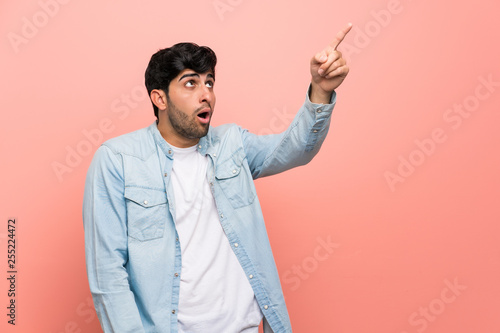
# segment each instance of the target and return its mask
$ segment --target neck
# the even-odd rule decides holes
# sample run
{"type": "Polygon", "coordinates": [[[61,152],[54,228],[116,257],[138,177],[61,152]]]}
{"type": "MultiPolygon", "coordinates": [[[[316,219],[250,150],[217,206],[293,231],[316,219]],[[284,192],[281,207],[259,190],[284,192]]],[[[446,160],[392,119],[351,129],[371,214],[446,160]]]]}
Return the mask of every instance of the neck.
{"type": "Polygon", "coordinates": [[[199,142],[200,138],[187,138],[182,136],[177,133],[170,123],[166,122],[158,121],[157,119],[157,127],[159,131],[162,136],[169,144],[179,148],[184,148],[191,147],[195,145],[199,142]]]}

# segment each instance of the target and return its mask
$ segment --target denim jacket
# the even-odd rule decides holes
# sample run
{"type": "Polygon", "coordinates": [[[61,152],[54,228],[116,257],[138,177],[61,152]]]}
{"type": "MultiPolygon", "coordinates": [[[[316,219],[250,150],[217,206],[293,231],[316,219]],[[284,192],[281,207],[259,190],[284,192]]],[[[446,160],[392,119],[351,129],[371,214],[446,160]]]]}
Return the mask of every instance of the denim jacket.
{"type": "MultiPolygon", "coordinates": [[[[87,272],[95,307],[104,332],[130,333],[173,333],[178,331],[177,320],[181,271],[181,249],[174,221],[176,207],[170,178],[174,156],[173,151],[153,123],[151,126],[108,140],[98,148],[87,173],[83,204],[83,215],[87,272]]],[[[201,138],[198,144],[198,152],[209,157],[207,176],[219,215],[220,222],[230,244],[249,281],[264,316],[264,333],[287,333],[292,331],[277,270],[272,253],[253,179],[275,174],[309,162],[318,151],[327,133],[336,96],[334,91],[330,104],[313,104],[308,97],[290,125],[284,133],[260,136],[251,133],[233,124],[211,127],[206,136],[201,138]]]]}

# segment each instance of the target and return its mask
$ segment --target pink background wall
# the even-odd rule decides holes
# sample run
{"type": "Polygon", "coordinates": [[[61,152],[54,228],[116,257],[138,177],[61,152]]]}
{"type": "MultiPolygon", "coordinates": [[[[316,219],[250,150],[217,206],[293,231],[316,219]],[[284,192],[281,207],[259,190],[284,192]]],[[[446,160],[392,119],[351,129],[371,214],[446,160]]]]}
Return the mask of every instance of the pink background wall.
{"type": "Polygon", "coordinates": [[[428,332],[481,333],[500,332],[500,196],[499,153],[500,58],[498,13],[500,5],[494,0],[458,1],[364,0],[349,2],[319,0],[299,1],[230,0],[119,2],[52,0],[30,1],[2,0],[0,14],[1,57],[0,66],[1,231],[0,332],[98,332],[100,327],[91,304],[84,263],[84,247],[81,208],[85,173],[98,144],[106,139],[149,125],[155,119],[143,85],[143,74],[150,56],[157,50],[183,40],[211,46],[219,56],[216,90],[218,101],[213,125],[234,122],[260,134],[283,130],[304,99],[309,79],[309,58],[324,47],[349,20],[355,25],[341,47],[352,69],[339,91],[330,134],[318,156],[307,166],[256,182],[293,326],[295,332],[398,333],[428,332]],[[7,325],[7,218],[17,218],[17,326],[7,325]]]}

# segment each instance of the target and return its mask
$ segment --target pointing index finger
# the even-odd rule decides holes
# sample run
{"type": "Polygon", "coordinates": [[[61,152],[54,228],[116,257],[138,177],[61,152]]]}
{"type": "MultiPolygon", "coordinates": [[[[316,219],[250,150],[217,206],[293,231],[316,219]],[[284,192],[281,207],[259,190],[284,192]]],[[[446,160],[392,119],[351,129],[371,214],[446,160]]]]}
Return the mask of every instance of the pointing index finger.
{"type": "Polygon", "coordinates": [[[335,39],[330,45],[335,51],[339,45],[343,40],[352,27],[352,23],[348,23],[342,30],[338,32],[335,38],[335,39]]]}

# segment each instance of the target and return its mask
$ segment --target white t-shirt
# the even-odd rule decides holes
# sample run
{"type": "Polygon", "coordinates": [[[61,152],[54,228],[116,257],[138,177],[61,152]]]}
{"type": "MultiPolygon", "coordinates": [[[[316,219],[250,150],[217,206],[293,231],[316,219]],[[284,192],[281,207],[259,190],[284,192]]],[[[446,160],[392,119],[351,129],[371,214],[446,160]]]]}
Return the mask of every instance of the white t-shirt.
{"type": "Polygon", "coordinates": [[[178,314],[179,332],[200,333],[214,332],[227,333],[256,333],[263,316],[249,282],[233,251],[221,226],[214,200],[206,174],[209,161],[207,156],[201,155],[194,146],[187,148],[173,147],[174,159],[171,179],[175,198],[175,221],[181,247],[182,265],[178,314]]]}

